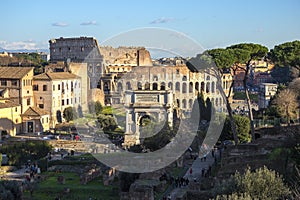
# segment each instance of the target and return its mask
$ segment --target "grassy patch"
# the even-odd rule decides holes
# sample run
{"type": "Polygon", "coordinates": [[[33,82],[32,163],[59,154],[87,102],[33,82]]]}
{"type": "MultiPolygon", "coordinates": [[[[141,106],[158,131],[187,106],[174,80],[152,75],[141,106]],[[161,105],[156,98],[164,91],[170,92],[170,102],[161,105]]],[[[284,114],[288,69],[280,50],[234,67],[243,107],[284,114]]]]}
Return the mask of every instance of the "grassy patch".
{"type": "Polygon", "coordinates": [[[24,192],[25,199],[40,200],[40,199],[47,200],[52,200],[59,196],[61,200],[82,200],[80,199],[86,200],[91,197],[92,199],[115,200],[119,199],[118,193],[115,186],[109,185],[111,186],[104,186],[103,183],[102,178],[100,177],[90,182],[86,185],[80,184],[80,178],[78,174],[72,173],[60,173],[48,172],[43,174],[43,176],[46,176],[46,179],[37,185],[37,186],[33,193],[33,197],[30,197],[30,192],[24,192]],[[56,181],[58,176],[65,176],[65,184],[60,184],[56,181]],[[69,188],[71,192],[67,193],[64,192],[65,188],[69,188]]]}
{"type": "Polygon", "coordinates": [[[112,108],[111,106],[105,106],[107,107],[103,107],[103,109],[101,113],[101,114],[108,115],[114,115],[123,116],[127,115],[125,113],[125,111],[122,106],[120,107],[116,107],[112,108]]]}
{"type": "MultiPolygon", "coordinates": [[[[236,92],[235,91],[234,96],[233,98],[239,100],[245,100],[246,98],[246,94],[243,92],[236,92]]],[[[251,100],[254,101],[258,101],[258,94],[252,94],[250,93],[249,95],[251,100]]]]}

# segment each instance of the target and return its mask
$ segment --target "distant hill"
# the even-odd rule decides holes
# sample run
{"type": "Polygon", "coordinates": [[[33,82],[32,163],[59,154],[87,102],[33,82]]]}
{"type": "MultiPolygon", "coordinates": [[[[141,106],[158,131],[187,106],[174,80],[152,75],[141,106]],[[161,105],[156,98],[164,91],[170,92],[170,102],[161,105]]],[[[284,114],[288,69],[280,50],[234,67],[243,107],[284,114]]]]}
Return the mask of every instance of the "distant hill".
{"type": "Polygon", "coordinates": [[[0,48],[0,52],[4,52],[15,53],[20,53],[18,52],[23,53],[27,53],[40,52],[44,52],[49,53],[49,49],[19,49],[13,50],[5,49],[1,47],[0,48]]]}

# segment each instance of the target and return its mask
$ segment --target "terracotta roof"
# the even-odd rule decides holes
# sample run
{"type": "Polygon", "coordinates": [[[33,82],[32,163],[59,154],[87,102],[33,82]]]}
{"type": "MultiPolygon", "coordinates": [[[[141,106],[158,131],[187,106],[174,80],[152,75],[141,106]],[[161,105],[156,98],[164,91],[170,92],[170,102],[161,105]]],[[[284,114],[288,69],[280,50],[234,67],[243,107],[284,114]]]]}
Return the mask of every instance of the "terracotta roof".
{"type": "Polygon", "coordinates": [[[20,79],[22,78],[28,73],[35,68],[31,67],[0,67],[0,78],[5,78],[16,79],[20,79]]]}
{"type": "Polygon", "coordinates": [[[80,78],[80,77],[68,72],[47,72],[49,73],[45,73],[34,76],[34,79],[37,80],[50,80],[67,79],[76,79],[80,78]]]}
{"type": "Polygon", "coordinates": [[[48,112],[36,107],[30,107],[21,115],[26,116],[41,116],[50,114],[48,112]]]}
{"type": "Polygon", "coordinates": [[[1,102],[0,100],[0,109],[5,108],[9,108],[18,106],[20,105],[12,101],[6,100],[7,101],[2,102],[4,101],[1,102]]]}

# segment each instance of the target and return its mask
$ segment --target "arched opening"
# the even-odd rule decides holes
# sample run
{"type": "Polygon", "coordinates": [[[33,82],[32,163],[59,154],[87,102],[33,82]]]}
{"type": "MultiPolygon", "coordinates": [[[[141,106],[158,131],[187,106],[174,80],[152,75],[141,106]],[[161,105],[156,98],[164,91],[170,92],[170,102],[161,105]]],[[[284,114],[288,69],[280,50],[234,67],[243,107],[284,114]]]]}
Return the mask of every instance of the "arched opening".
{"type": "Polygon", "coordinates": [[[218,106],[219,106],[219,102],[217,97],[216,100],[215,105],[218,106]]]}
{"type": "Polygon", "coordinates": [[[195,90],[198,91],[199,91],[199,82],[196,82],[195,86],[195,90]]]}
{"type": "Polygon", "coordinates": [[[176,82],[175,89],[176,91],[180,91],[180,83],[178,82],[176,82]]]}
{"type": "Polygon", "coordinates": [[[140,82],[137,83],[137,88],[138,90],[142,90],[142,83],[140,82]]]}
{"type": "Polygon", "coordinates": [[[206,93],[209,93],[210,91],[210,82],[207,82],[206,85],[206,93]]]}
{"type": "Polygon", "coordinates": [[[158,84],[157,83],[153,83],[152,86],[152,90],[158,90],[158,84]]]}
{"type": "Polygon", "coordinates": [[[182,81],[187,81],[187,76],[183,76],[182,81]]]}
{"type": "Polygon", "coordinates": [[[171,91],[173,89],[173,85],[172,82],[170,82],[168,83],[168,87],[171,91]]]}
{"type": "Polygon", "coordinates": [[[109,91],[109,86],[108,82],[104,82],[104,91],[109,91]]]}
{"type": "Polygon", "coordinates": [[[185,109],[186,109],[187,104],[186,99],[183,99],[182,102],[182,108],[185,109]]]}
{"type": "Polygon", "coordinates": [[[189,99],[189,108],[192,109],[193,105],[193,99],[189,99]]]}
{"type": "Polygon", "coordinates": [[[145,84],[145,90],[150,90],[150,84],[151,83],[147,82],[145,84]]]}
{"type": "Polygon", "coordinates": [[[165,90],[165,82],[162,82],[160,85],[160,90],[165,90]]]}
{"type": "Polygon", "coordinates": [[[211,92],[214,93],[215,93],[215,82],[212,82],[211,85],[211,92]]]}
{"type": "Polygon", "coordinates": [[[131,90],[131,83],[130,82],[126,82],[126,90],[131,90]]]}
{"type": "Polygon", "coordinates": [[[117,86],[117,90],[119,93],[122,92],[122,83],[120,82],[118,82],[117,86]]]}
{"type": "Polygon", "coordinates": [[[187,91],[187,87],[186,83],[183,83],[182,86],[182,93],[186,93],[187,91]]]}
{"type": "Polygon", "coordinates": [[[178,99],[176,99],[177,107],[180,108],[180,100],[178,99]]]}
{"type": "Polygon", "coordinates": [[[190,82],[189,85],[189,93],[193,93],[193,82],[190,82]]]}
{"type": "Polygon", "coordinates": [[[158,81],[158,77],[156,75],[154,76],[153,77],[153,81],[158,81]]]}
{"type": "Polygon", "coordinates": [[[203,92],[205,88],[205,83],[203,82],[201,82],[201,91],[203,92]]]}
{"type": "Polygon", "coordinates": [[[151,118],[149,115],[143,115],[140,119],[139,121],[139,125],[142,127],[144,127],[150,124],[152,119],[151,118]]]}

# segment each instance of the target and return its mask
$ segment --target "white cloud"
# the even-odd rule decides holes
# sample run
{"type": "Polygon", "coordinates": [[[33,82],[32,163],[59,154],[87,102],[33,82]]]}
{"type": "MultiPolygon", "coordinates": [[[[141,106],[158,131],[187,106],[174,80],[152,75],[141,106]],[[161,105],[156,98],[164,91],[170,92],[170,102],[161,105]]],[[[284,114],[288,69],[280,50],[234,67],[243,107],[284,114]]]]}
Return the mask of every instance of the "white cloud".
{"type": "Polygon", "coordinates": [[[51,26],[64,27],[68,26],[68,24],[63,22],[62,22],[56,22],[51,24],[53,25],[51,26]]]}
{"type": "Polygon", "coordinates": [[[95,21],[86,21],[88,22],[84,22],[79,25],[86,25],[84,26],[91,25],[97,25],[97,22],[95,21]]]}
{"type": "Polygon", "coordinates": [[[41,48],[45,47],[43,46],[45,45],[41,45],[36,42],[32,40],[28,40],[24,41],[13,41],[15,42],[0,41],[0,47],[7,50],[15,50],[22,49],[33,50],[41,48]]]}
{"type": "Polygon", "coordinates": [[[174,20],[174,18],[170,18],[162,17],[157,19],[156,19],[150,22],[150,24],[154,24],[167,23],[174,20]]]}

